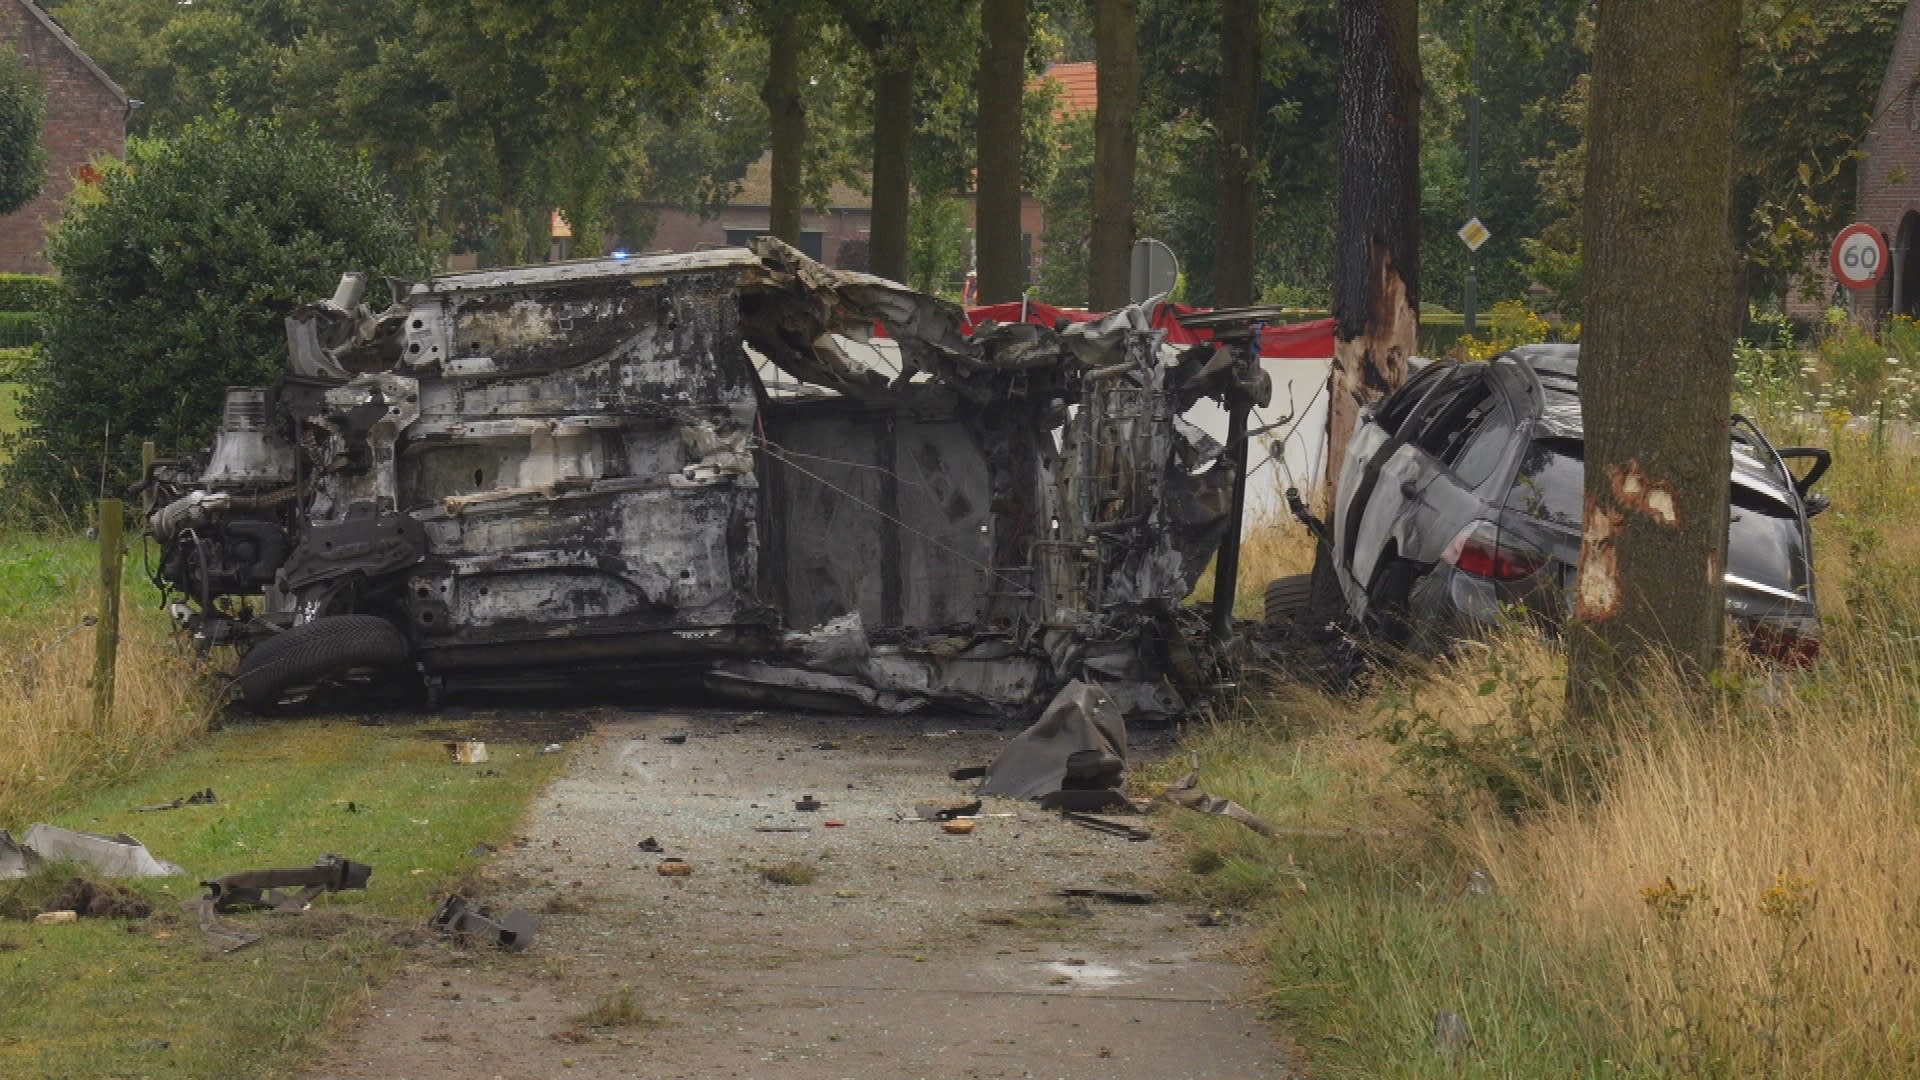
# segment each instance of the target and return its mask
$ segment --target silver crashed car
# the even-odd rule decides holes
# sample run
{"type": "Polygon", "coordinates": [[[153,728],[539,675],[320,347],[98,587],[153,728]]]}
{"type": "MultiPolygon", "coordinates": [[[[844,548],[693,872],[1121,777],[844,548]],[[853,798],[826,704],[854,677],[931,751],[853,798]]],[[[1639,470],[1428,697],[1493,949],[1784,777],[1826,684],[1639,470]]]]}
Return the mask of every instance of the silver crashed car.
{"type": "MultiPolygon", "coordinates": [[[[1584,443],[1578,384],[1578,345],[1519,347],[1486,363],[1431,362],[1363,417],[1349,443],[1327,536],[1347,612],[1394,644],[1436,644],[1485,629],[1512,605],[1555,621],[1569,608],[1579,559],[1584,443]]],[[[1812,662],[1820,646],[1808,520],[1826,508],[1827,498],[1810,491],[1831,462],[1827,450],[1775,447],[1751,421],[1735,417],[1729,492],[1731,507],[1726,583],[1728,612],[1758,652],[1797,667],[1812,662]],[[1808,462],[1798,475],[1788,463],[1808,462]]],[[[1270,616],[1305,594],[1302,585],[1275,582],[1270,616]]]]}

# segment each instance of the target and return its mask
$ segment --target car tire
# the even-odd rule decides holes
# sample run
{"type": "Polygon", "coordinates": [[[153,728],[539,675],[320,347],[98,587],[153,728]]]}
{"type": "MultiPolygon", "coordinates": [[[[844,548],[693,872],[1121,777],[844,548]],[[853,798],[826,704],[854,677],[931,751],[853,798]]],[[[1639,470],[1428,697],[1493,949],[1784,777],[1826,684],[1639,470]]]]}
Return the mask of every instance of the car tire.
{"type": "Polygon", "coordinates": [[[1382,566],[1376,574],[1375,582],[1368,594],[1368,616],[1375,634],[1385,643],[1396,648],[1405,648],[1413,641],[1415,628],[1411,617],[1411,597],[1414,586],[1425,571],[1419,564],[1407,560],[1393,559],[1382,566]]]}
{"type": "Polygon", "coordinates": [[[235,678],[241,702],[252,711],[270,711],[305,689],[361,671],[379,671],[397,667],[407,660],[411,652],[403,635],[389,621],[372,615],[338,615],[318,618],[292,627],[266,639],[243,656],[235,678]]]}
{"type": "Polygon", "coordinates": [[[1270,628],[1283,628],[1290,625],[1309,610],[1313,589],[1312,575],[1306,574],[1277,579],[1267,584],[1264,595],[1264,608],[1265,624],[1270,628]]]}

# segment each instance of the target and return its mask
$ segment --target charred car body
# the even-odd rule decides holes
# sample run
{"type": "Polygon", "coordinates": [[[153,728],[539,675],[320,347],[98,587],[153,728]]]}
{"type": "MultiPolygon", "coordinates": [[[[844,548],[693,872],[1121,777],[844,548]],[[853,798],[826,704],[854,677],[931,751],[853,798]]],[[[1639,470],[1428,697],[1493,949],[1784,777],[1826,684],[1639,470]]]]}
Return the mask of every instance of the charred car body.
{"type": "Polygon", "coordinates": [[[1207,346],[1171,356],[1137,308],[1070,329],[988,324],[966,335],[958,307],[876,278],[828,270],[774,240],[754,247],[447,275],[406,287],[380,312],[363,304],[364,280],[348,274],[335,296],[289,317],[289,369],[274,387],[230,389],[217,445],[196,458],[158,462],[146,479],[161,587],[177,594],[175,615],[201,643],[240,646],[239,696],[252,705],[299,697],[317,683],[380,667],[418,670],[428,688],[696,681],[736,696],[836,708],[907,709],[928,701],[1000,711],[1033,704],[1073,677],[1096,676],[1129,714],[1173,714],[1212,680],[1201,621],[1179,607],[1225,534],[1237,472],[1233,456],[1179,416],[1202,395],[1250,402],[1265,395],[1259,367],[1207,346]],[[894,342],[893,364],[867,338],[877,326],[894,342]]]}
{"type": "MultiPolygon", "coordinates": [[[[1584,479],[1583,428],[1578,391],[1578,345],[1520,347],[1485,364],[1438,362],[1426,365],[1364,417],[1349,444],[1328,536],[1349,613],[1397,643],[1437,644],[1486,629],[1510,606],[1556,620],[1567,610],[1577,574],[1584,479]]],[[[1814,596],[1809,519],[1828,505],[1812,488],[1829,465],[1827,450],[1775,447],[1753,423],[1737,417],[1732,438],[1731,505],[1726,583],[1729,613],[1760,651],[1792,664],[1808,663],[1818,650],[1818,614],[1814,596]],[[1798,459],[1812,464],[1798,477],[1787,466],[1798,459]]],[[[1304,595],[1277,581],[1268,594],[1304,595]]]]}

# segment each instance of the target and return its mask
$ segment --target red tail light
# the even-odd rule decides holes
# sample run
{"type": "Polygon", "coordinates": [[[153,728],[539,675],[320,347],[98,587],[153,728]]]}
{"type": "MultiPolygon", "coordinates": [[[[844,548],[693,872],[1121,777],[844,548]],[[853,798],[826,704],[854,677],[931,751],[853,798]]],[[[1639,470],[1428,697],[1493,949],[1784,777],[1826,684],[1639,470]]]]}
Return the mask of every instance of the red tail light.
{"type": "Polygon", "coordinates": [[[1773,623],[1755,623],[1748,629],[1748,647],[1753,654],[1792,669],[1810,669],[1819,657],[1821,645],[1819,637],[1802,634],[1792,627],[1773,623]]]}
{"type": "Polygon", "coordinates": [[[1537,550],[1510,538],[1502,539],[1497,528],[1491,521],[1473,521],[1451,541],[1441,556],[1442,561],[1472,575],[1498,581],[1512,581],[1524,579],[1539,571],[1547,561],[1546,556],[1537,550]]]}

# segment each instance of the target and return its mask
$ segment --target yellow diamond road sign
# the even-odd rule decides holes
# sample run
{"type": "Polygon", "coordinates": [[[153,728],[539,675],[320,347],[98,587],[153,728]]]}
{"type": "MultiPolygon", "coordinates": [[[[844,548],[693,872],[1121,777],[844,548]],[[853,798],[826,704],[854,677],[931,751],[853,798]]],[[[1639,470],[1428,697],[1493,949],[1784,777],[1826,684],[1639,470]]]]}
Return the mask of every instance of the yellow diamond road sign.
{"type": "Polygon", "coordinates": [[[1472,218],[1458,230],[1457,234],[1471,251],[1475,252],[1490,238],[1491,233],[1478,217],[1472,218]]]}

